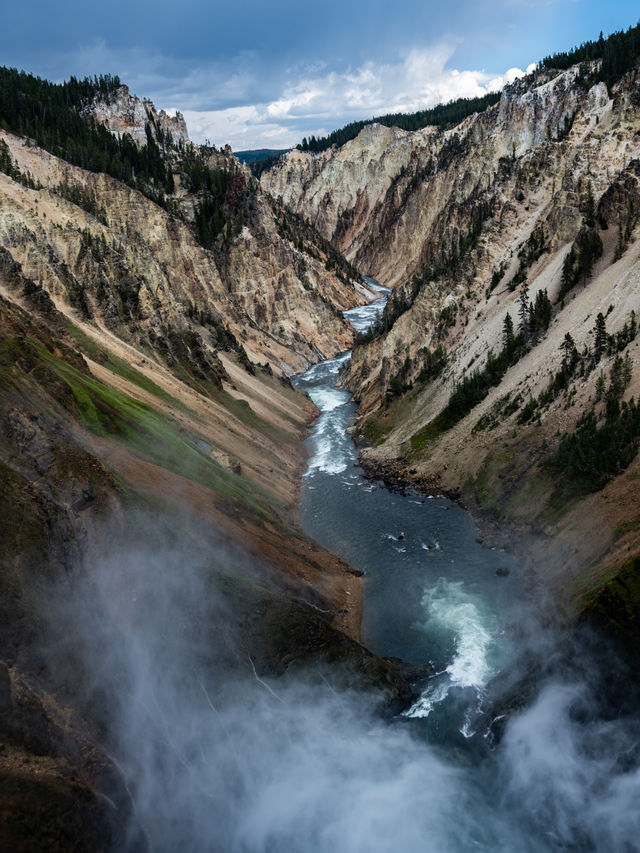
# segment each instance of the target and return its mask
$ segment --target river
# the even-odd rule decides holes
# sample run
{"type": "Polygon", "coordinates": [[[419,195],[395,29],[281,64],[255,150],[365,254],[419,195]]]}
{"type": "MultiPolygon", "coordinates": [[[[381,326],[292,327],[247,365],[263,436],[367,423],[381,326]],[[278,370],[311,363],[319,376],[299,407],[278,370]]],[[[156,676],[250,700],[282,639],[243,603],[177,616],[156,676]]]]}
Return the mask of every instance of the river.
{"type": "MultiPolygon", "coordinates": [[[[363,643],[378,655],[397,657],[416,664],[429,662],[436,672],[422,688],[419,701],[406,714],[426,720],[441,741],[446,729],[448,738],[471,735],[470,718],[480,707],[487,681],[505,665],[510,653],[507,627],[516,616],[521,597],[514,558],[507,553],[482,547],[471,515],[444,496],[423,497],[418,493],[401,495],[365,478],[358,464],[356,448],[346,430],[355,420],[356,408],[348,393],[335,387],[340,370],[350,356],[350,352],[317,365],[295,380],[296,385],[307,392],[322,412],[307,443],[312,454],[302,482],[300,520],[306,533],[365,573],[363,643]]],[[[368,283],[383,294],[375,302],[344,312],[358,332],[370,327],[384,307],[389,291],[369,278],[368,283]]]]}

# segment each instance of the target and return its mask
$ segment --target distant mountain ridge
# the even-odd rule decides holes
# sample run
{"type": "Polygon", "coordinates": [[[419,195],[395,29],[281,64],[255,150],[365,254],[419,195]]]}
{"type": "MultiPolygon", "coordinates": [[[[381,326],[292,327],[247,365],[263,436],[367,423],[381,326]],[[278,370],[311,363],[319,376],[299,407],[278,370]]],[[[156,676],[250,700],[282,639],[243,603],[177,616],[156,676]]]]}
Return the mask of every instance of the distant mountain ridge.
{"type": "Polygon", "coordinates": [[[241,163],[251,164],[260,161],[279,157],[282,154],[286,153],[291,149],[270,149],[262,148],[240,151],[233,151],[234,155],[241,163]]]}

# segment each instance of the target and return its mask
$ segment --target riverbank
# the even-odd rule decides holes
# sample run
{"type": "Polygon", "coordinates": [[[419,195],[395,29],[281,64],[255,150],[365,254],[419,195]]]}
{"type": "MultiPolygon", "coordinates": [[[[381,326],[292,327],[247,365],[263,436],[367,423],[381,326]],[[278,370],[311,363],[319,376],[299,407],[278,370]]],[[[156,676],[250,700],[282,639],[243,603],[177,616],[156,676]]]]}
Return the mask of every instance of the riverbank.
{"type": "Polygon", "coordinates": [[[454,485],[446,484],[440,474],[424,474],[400,460],[372,458],[364,455],[361,451],[357,460],[366,477],[373,481],[381,481],[388,490],[405,495],[409,492],[414,491],[425,497],[434,497],[443,496],[454,502],[472,515],[479,531],[478,541],[488,546],[516,552],[517,530],[506,527],[502,528],[496,520],[481,512],[471,494],[465,494],[461,488],[454,485]]]}
{"type": "Polygon", "coordinates": [[[627,469],[597,492],[560,498],[553,478],[540,467],[544,437],[532,431],[515,437],[501,436],[490,451],[474,455],[472,442],[444,464],[441,453],[405,459],[394,457],[385,446],[360,448],[359,461],[369,478],[382,480],[387,487],[401,491],[414,489],[424,495],[445,494],[472,514],[479,531],[478,539],[486,546],[510,551],[517,556],[522,583],[533,605],[569,624],[592,620],[590,614],[598,612],[598,628],[609,627],[609,633],[632,636],[636,630],[632,613],[629,623],[621,627],[624,618],[609,601],[617,577],[640,551],[640,519],[635,511],[640,464],[637,458],[627,469]]]}

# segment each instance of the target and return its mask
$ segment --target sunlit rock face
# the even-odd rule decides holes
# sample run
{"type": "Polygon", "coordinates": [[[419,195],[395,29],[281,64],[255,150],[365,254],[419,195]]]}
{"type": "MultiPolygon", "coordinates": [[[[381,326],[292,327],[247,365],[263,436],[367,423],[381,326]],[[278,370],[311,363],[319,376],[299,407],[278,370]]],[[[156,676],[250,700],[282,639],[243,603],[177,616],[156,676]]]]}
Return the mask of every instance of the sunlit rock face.
{"type": "Polygon", "coordinates": [[[587,88],[577,66],[557,75],[544,70],[507,86],[498,104],[446,131],[430,127],[413,133],[376,125],[368,126],[349,144],[317,154],[292,151],[261,178],[264,187],[310,220],[364,271],[395,288],[396,323],[388,334],[357,350],[350,365],[349,387],[365,402],[365,410],[378,407],[406,358],[411,362],[406,380],[414,380],[421,368],[417,354],[424,346],[435,347],[444,333],[456,344],[457,360],[450,375],[459,376],[469,361],[501,343],[502,323],[507,310],[517,316],[517,292],[502,292],[520,265],[518,254],[537,228],[544,230],[545,252],[526,270],[533,291],[544,286],[553,300],[558,291],[563,258],[582,225],[584,205],[589,185],[597,206],[601,199],[612,228],[603,233],[606,247],[626,213],[626,202],[615,186],[635,184],[633,161],[640,156],[637,72],[629,74],[609,92],[603,82],[587,88]],[[474,231],[473,248],[463,247],[464,258],[446,275],[430,276],[428,270],[448,261],[474,231]],[[495,270],[503,268],[502,285],[489,292],[486,310],[481,306],[495,270]],[[443,309],[459,318],[444,329],[440,320],[443,309]],[[476,323],[473,308],[482,308],[476,323]]]}
{"type": "MultiPolygon", "coordinates": [[[[586,132],[610,103],[605,84],[600,83],[587,92],[581,83],[577,66],[553,77],[550,72],[540,72],[507,86],[499,103],[482,114],[470,116],[454,129],[442,130],[431,126],[412,133],[375,124],[366,126],[354,141],[318,154],[293,150],[261,178],[263,187],[314,223],[320,231],[366,272],[393,287],[420,269],[431,252],[466,226],[465,215],[472,212],[471,204],[478,196],[490,193],[494,183],[501,180],[501,161],[530,156],[564,134],[565,120],[583,124],[586,132]]],[[[595,144],[595,139],[582,139],[583,133],[573,133],[563,147],[564,156],[555,164],[561,176],[577,149],[585,153],[595,144]]]]}

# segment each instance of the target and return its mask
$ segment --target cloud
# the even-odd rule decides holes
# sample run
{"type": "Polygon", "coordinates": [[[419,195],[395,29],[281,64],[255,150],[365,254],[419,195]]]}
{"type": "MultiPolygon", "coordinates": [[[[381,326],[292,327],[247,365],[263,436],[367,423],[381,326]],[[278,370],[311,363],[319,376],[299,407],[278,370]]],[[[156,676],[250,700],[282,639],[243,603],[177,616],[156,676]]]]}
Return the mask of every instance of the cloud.
{"type": "Polygon", "coordinates": [[[230,107],[263,101],[271,96],[272,87],[280,84],[278,71],[270,70],[267,75],[264,65],[266,60],[256,52],[245,50],[230,58],[222,57],[197,63],[192,60],[166,54],[159,49],[147,49],[120,47],[114,48],[101,38],[97,38],[73,51],[58,55],[53,65],[46,70],[45,75],[60,81],[73,74],[77,76],[93,76],[96,72],[117,74],[129,87],[134,94],[154,100],[160,106],[171,102],[182,111],[207,109],[217,111],[230,107]]]}
{"type": "MultiPolygon", "coordinates": [[[[459,70],[445,67],[456,49],[456,43],[446,42],[431,48],[412,50],[395,63],[379,63],[369,60],[354,68],[328,72],[318,67],[289,73],[279,94],[274,98],[248,106],[238,106],[209,110],[184,110],[191,137],[198,142],[206,138],[216,145],[230,144],[234,150],[263,147],[288,147],[296,144],[303,136],[324,135],[349,121],[395,112],[412,112],[461,97],[474,97],[498,90],[526,72],[514,67],[500,75],[490,74],[482,70],[459,70]]],[[[170,107],[181,108],[175,101],[170,107]]]]}
{"type": "Polygon", "coordinates": [[[243,106],[214,111],[204,111],[186,110],[182,111],[186,121],[190,138],[198,142],[207,141],[220,147],[229,142],[236,151],[262,147],[271,148],[287,148],[296,143],[301,137],[284,124],[269,120],[264,106],[243,106]]]}
{"type": "Polygon", "coordinates": [[[196,142],[207,139],[219,146],[229,143],[236,150],[259,147],[289,148],[305,136],[326,134],[348,122],[390,112],[410,112],[460,97],[478,96],[501,87],[524,72],[515,67],[496,75],[495,55],[491,63],[492,73],[450,67],[462,47],[468,48],[468,41],[463,34],[455,37],[442,35],[435,44],[408,49],[402,54],[372,48],[365,58],[353,51],[350,66],[330,55],[326,44],[321,55],[310,50],[305,56],[299,46],[277,56],[260,47],[230,45],[232,53],[211,53],[209,57],[185,55],[163,43],[151,46],[122,44],[102,34],[80,42],[70,48],[43,54],[30,70],[56,80],[102,72],[117,73],[136,95],[151,98],[159,108],[184,112],[191,136],[196,142]]]}

